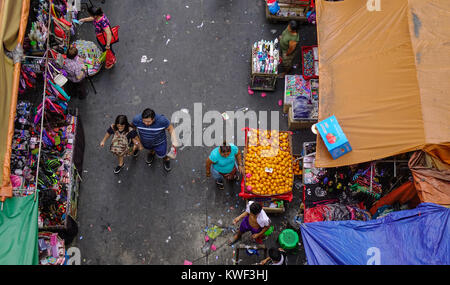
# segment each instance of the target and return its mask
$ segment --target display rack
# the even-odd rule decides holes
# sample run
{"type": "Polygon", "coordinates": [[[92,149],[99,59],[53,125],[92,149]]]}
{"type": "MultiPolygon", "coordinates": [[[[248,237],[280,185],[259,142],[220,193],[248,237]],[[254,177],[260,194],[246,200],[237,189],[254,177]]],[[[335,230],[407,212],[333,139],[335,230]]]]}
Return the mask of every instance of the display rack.
{"type": "Polygon", "coordinates": [[[265,69],[263,73],[261,70],[256,70],[255,64],[259,61],[258,54],[258,49],[254,46],[260,43],[258,42],[252,46],[251,57],[251,74],[250,87],[252,90],[267,91],[274,91],[277,79],[278,74],[279,52],[275,47],[277,43],[271,42],[272,46],[271,52],[273,52],[273,65],[270,65],[271,69],[265,69]]]}
{"type": "Polygon", "coordinates": [[[78,116],[73,116],[74,122],[71,126],[75,128],[71,141],[70,148],[65,151],[64,157],[70,159],[70,167],[68,171],[70,179],[68,183],[64,186],[67,192],[66,197],[67,201],[65,211],[65,217],[63,223],[55,225],[47,226],[42,223],[42,221],[39,222],[39,230],[49,231],[53,231],[68,230],[69,227],[68,218],[69,217],[76,222],[78,217],[77,209],[81,179],[80,173],[81,169],[80,165],[76,166],[75,157],[83,154],[75,153],[80,149],[75,146],[78,144],[84,145],[83,137],[80,136],[81,124],[80,126],[78,116]]]}

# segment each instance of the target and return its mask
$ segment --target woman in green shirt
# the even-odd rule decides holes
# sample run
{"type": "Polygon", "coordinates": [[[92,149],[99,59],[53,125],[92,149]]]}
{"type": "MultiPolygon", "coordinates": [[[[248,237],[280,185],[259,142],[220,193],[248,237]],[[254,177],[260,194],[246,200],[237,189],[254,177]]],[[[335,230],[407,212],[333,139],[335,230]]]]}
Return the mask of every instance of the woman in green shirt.
{"type": "Polygon", "coordinates": [[[293,20],[289,22],[287,28],[283,32],[279,39],[280,41],[280,46],[282,61],[281,65],[284,69],[284,72],[280,74],[280,78],[284,78],[285,75],[289,72],[292,67],[296,48],[299,41],[298,27],[298,23],[293,20]]]}

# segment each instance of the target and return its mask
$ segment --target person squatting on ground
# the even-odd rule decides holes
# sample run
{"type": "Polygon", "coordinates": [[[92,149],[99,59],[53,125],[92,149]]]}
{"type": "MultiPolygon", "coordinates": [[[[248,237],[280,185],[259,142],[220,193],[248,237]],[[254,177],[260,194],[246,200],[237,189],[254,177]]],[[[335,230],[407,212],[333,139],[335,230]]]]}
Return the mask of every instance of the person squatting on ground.
{"type": "Polygon", "coordinates": [[[237,146],[231,143],[228,145],[226,141],[224,141],[222,146],[215,148],[210,154],[206,161],[206,176],[210,177],[212,172],[212,177],[216,180],[216,184],[219,189],[222,190],[224,189],[224,179],[231,180],[238,180],[239,178],[237,171],[243,176],[244,172],[241,154],[237,146]]]}
{"type": "MultiPolygon", "coordinates": [[[[100,7],[90,7],[88,9],[89,17],[80,19],[79,22],[93,22],[95,29],[96,37],[104,32],[105,32],[106,36],[105,46],[97,39],[98,44],[99,44],[104,52],[110,50],[114,56],[115,61],[115,53],[112,47],[111,40],[112,42],[112,34],[110,22],[100,7]]],[[[112,66],[108,67],[111,68],[112,66]]]]}
{"type": "Polygon", "coordinates": [[[78,96],[80,100],[86,98],[86,90],[84,84],[84,80],[86,76],[86,67],[83,61],[78,55],[78,49],[73,46],[67,50],[66,54],[67,58],[65,59],[63,68],[67,72],[68,86],[68,90],[71,97],[78,96]]]}
{"type": "Polygon", "coordinates": [[[116,117],[115,123],[108,128],[106,133],[103,139],[100,143],[100,146],[103,147],[110,136],[113,136],[110,148],[111,152],[118,157],[118,166],[114,169],[114,173],[117,174],[121,171],[125,164],[124,161],[124,157],[129,155],[132,153],[136,156],[140,143],[137,133],[130,125],[126,116],[124,115],[120,115],[116,117]]]}
{"type": "Polygon", "coordinates": [[[231,241],[230,239],[229,245],[231,245],[241,238],[242,234],[246,232],[250,231],[254,240],[261,245],[262,241],[262,238],[265,233],[270,227],[271,222],[269,218],[265,212],[262,208],[261,204],[250,201],[247,206],[246,210],[241,215],[237,217],[233,220],[233,224],[237,224],[241,219],[242,221],[238,231],[231,241]]]}
{"type": "Polygon", "coordinates": [[[279,77],[282,78],[288,73],[289,73],[292,67],[296,49],[299,41],[299,35],[298,30],[299,26],[296,21],[292,20],[289,23],[286,29],[282,33],[279,39],[280,43],[281,56],[282,60],[281,65],[280,65],[284,70],[279,77]]]}
{"type": "Polygon", "coordinates": [[[163,115],[157,114],[151,109],[147,108],[140,114],[135,116],[132,122],[132,126],[137,130],[140,140],[140,150],[146,149],[150,151],[147,156],[146,162],[150,167],[154,161],[155,153],[158,158],[162,158],[163,160],[164,169],[168,172],[171,170],[170,159],[167,155],[168,149],[166,130],[170,133],[171,137],[172,145],[176,147],[178,143],[173,126],[167,118],[163,115]]]}
{"type": "Polygon", "coordinates": [[[275,249],[277,248],[270,248],[268,252],[269,255],[270,256],[260,262],[259,265],[287,265],[287,256],[285,251],[281,248],[275,249]]]}

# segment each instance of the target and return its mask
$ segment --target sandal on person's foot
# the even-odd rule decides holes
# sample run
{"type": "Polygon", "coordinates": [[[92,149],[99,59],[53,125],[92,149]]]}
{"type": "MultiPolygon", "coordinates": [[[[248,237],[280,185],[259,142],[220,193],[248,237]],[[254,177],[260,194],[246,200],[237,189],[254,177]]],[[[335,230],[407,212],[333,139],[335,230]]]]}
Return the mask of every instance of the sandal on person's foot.
{"type": "Polygon", "coordinates": [[[114,173],[117,174],[122,170],[125,164],[117,166],[114,170],[114,173]]]}
{"type": "Polygon", "coordinates": [[[217,188],[220,190],[224,190],[224,184],[221,182],[216,182],[217,188]]]}

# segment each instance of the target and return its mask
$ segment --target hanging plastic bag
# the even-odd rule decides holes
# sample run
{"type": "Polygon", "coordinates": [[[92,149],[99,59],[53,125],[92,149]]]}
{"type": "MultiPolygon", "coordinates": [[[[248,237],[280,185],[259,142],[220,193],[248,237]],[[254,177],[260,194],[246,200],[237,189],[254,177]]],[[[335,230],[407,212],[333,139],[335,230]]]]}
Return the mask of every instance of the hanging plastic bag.
{"type": "Polygon", "coordinates": [[[276,0],[268,0],[267,3],[268,8],[271,14],[275,15],[279,12],[280,8],[278,4],[278,1],[276,0]]]}
{"type": "Polygon", "coordinates": [[[108,49],[106,52],[106,57],[105,68],[108,69],[112,68],[115,64],[116,62],[116,58],[112,51],[108,49]]]}
{"type": "Polygon", "coordinates": [[[106,60],[106,52],[107,54],[106,50],[105,53],[104,51],[98,59],[99,62],[104,63],[106,60]]]}

